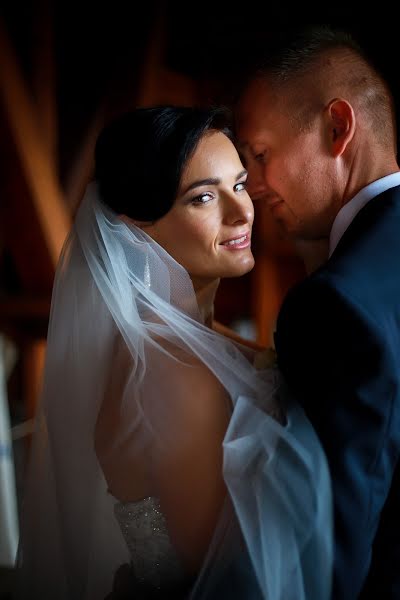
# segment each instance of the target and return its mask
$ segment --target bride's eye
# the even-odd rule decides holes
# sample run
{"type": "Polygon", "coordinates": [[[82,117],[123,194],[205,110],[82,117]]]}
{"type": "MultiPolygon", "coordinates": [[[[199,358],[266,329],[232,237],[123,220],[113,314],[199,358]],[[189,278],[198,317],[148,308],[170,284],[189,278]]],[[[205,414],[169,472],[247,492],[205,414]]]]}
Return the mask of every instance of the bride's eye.
{"type": "Polygon", "coordinates": [[[243,191],[247,189],[247,180],[243,180],[245,181],[237,182],[239,183],[235,184],[234,189],[235,192],[239,192],[243,191]]]}
{"type": "Polygon", "coordinates": [[[195,197],[191,199],[191,203],[194,204],[198,204],[202,205],[206,204],[211,201],[213,197],[211,193],[207,192],[195,197]]]}

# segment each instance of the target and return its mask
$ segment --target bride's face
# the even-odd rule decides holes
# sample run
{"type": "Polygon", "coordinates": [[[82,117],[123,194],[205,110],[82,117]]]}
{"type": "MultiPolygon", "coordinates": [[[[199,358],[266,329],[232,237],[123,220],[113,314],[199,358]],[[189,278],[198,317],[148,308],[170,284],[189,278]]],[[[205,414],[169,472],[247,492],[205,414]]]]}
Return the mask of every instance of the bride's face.
{"type": "Polygon", "coordinates": [[[163,217],[154,223],[145,227],[145,231],[188,271],[194,283],[202,284],[219,278],[242,276],[254,267],[254,260],[251,250],[251,233],[254,214],[253,206],[246,189],[247,173],[232,142],[222,132],[210,131],[202,138],[183,172],[177,198],[171,210],[163,217]]]}

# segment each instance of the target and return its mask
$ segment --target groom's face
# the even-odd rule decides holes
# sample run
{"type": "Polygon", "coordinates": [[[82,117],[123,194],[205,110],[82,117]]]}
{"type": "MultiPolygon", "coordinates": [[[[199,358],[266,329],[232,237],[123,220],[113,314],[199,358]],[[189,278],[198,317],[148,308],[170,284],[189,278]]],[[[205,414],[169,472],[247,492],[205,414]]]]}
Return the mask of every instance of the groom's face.
{"type": "Polygon", "coordinates": [[[323,111],[311,117],[298,111],[297,115],[289,106],[296,106],[296,97],[286,97],[282,94],[272,93],[264,81],[256,81],[251,84],[241,99],[236,116],[236,129],[240,154],[249,174],[248,183],[248,191],[253,200],[259,200],[265,202],[276,220],[289,235],[296,239],[314,239],[328,236],[337,211],[336,193],[338,173],[337,165],[329,152],[329,148],[324,129],[323,111]]]}

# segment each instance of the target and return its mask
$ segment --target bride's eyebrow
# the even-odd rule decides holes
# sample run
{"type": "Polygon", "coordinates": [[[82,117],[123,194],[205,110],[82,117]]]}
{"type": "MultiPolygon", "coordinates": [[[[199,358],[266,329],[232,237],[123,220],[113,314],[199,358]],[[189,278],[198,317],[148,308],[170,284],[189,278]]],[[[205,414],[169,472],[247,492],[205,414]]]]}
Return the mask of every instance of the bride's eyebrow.
{"type": "MultiPolygon", "coordinates": [[[[207,179],[198,180],[193,182],[183,191],[182,192],[183,195],[187,193],[189,191],[198,187],[201,187],[207,185],[217,185],[221,183],[221,179],[219,178],[205,178],[207,179]]],[[[237,181],[243,177],[244,176],[248,174],[247,170],[245,169],[244,169],[236,176],[235,181],[237,181]]]]}
{"type": "Polygon", "coordinates": [[[236,180],[237,181],[243,177],[248,175],[248,171],[245,169],[244,169],[237,175],[236,180]]]}
{"type": "Polygon", "coordinates": [[[193,182],[184,190],[182,192],[183,195],[187,193],[189,191],[198,187],[204,186],[207,185],[217,185],[221,183],[221,179],[219,178],[205,178],[207,179],[198,180],[193,182]]]}

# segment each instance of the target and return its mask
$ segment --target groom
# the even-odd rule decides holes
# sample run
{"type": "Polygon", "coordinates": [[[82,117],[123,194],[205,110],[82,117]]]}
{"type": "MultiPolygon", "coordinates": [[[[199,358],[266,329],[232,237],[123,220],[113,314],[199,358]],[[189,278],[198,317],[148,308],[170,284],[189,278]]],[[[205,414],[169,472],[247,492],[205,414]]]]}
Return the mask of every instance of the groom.
{"type": "Polygon", "coordinates": [[[396,129],[392,98],[385,82],[366,59],[354,41],[344,34],[323,28],[306,32],[281,51],[271,52],[259,71],[249,79],[237,106],[237,136],[249,174],[249,193],[267,204],[274,218],[295,241],[319,244],[325,238],[329,241],[325,263],[289,292],[280,310],[275,338],[279,366],[290,388],[303,405],[318,434],[326,452],[332,476],[335,511],[335,565],[333,591],[333,600],[400,599],[400,173],[396,158],[396,129]]]}

